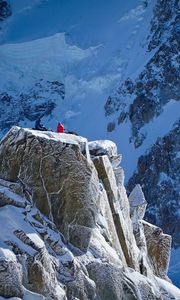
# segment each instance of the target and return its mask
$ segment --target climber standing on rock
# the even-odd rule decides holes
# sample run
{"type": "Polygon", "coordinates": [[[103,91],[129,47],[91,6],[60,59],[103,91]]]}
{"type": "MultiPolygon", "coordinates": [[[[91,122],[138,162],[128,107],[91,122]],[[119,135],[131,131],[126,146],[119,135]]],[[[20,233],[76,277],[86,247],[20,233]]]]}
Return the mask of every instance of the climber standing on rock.
{"type": "Polygon", "coordinates": [[[57,129],[57,133],[64,133],[64,127],[62,123],[58,122],[57,129]]]}
{"type": "Polygon", "coordinates": [[[47,128],[42,125],[41,122],[41,118],[38,118],[35,123],[35,130],[43,131],[47,131],[47,128]]]}

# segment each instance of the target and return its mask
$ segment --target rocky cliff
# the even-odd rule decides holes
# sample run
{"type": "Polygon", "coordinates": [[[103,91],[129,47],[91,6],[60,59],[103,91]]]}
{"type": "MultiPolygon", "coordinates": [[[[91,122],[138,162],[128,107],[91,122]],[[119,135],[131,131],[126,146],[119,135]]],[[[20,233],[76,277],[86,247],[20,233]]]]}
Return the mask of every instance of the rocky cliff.
{"type": "MultiPolygon", "coordinates": [[[[175,0],[168,1],[162,0],[143,1],[136,0],[129,2],[114,0],[112,2],[94,1],[90,10],[89,1],[79,2],[70,1],[67,6],[65,2],[36,0],[22,1],[14,1],[0,0],[0,25],[1,29],[0,34],[0,131],[1,138],[14,124],[25,127],[33,127],[35,119],[44,115],[43,121],[48,128],[54,128],[59,120],[63,121],[68,129],[72,129],[92,139],[107,138],[114,140],[125,156],[124,163],[126,170],[126,179],[132,177],[128,186],[131,192],[137,182],[141,184],[149,205],[149,211],[146,215],[147,220],[156,224],[172,235],[174,248],[179,246],[178,228],[180,224],[172,225],[163,221],[175,218],[179,222],[174,212],[179,206],[177,199],[177,179],[173,182],[171,177],[170,197],[166,206],[162,209],[159,199],[159,188],[153,185],[149,194],[149,187],[144,184],[144,175],[139,170],[138,157],[143,156],[151,156],[158,137],[171,139],[174,126],[179,119],[179,97],[178,93],[179,85],[179,2],[175,0]],[[138,173],[138,181],[134,179],[133,172],[138,173]]],[[[174,170],[178,161],[166,152],[163,156],[166,161],[171,157],[169,162],[174,170]]],[[[165,200],[168,193],[161,180],[157,181],[165,200]]],[[[152,163],[151,167],[155,177],[160,177],[159,172],[154,168],[152,163]]],[[[177,142],[173,151],[174,157],[178,155],[178,147],[177,142]]],[[[169,172],[164,169],[164,175],[169,178],[169,172]]]]}
{"type": "Polygon", "coordinates": [[[154,8],[150,26],[150,31],[146,41],[147,45],[145,48],[146,53],[151,54],[144,67],[137,70],[136,74],[124,80],[119,87],[107,100],[105,106],[105,114],[112,120],[107,126],[107,130],[111,132],[116,129],[128,125],[130,128],[129,142],[134,149],[134,153],[140,153],[136,168],[135,175],[131,174],[129,182],[127,185],[130,192],[134,188],[135,184],[140,183],[146,196],[149,206],[146,216],[147,220],[161,227],[173,236],[173,246],[177,248],[180,244],[179,235],[179,228],[180,226],[178,213],[179,209],[179,177],[176,169],[180,166],[178,157],[179,149],[179,113],[175,113],[179,111],[179,88],[180,84],[179,77],[179,29],[178,25],[179,21],[179,2],[175,0],[171,1],[167,1],[157,0],[154,8]],[[145,163],[145,169],[142,168],[145,163]]]}
{"type": "Polygon", "coordinates": [[[146,201],[140,186],[136,186],[128,200],[124,184],[124,176],[123,169],[119,166],[122,155],[118,155],[116,145],[109,141],[97,141],[88,143],[86,139],[79,136],[49,132],[43,132],[17,127],[13,127],[2,140],[0,146],[0,299],[7,298],[21,300],[37,299],[72,300],[117,300],[130,299],[157,300],[180,299],[180,291],[170,283],[167,274],[171,244],[171,237],[162,233],[161,229],[142,220],[146,207],[146,201]]]}

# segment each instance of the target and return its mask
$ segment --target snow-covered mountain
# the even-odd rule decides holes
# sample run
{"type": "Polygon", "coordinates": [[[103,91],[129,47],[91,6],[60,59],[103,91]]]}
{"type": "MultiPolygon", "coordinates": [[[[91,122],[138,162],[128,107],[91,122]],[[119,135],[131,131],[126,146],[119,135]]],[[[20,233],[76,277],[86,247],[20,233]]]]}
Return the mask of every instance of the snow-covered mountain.
{"type": "Polygon", "coordinates": [[[150,204],[146,218],[161,226],[165,232],[172,234],[174,247],[179,247],[179,195],[178,187],[179,179],[178,175],[179,157],[179,104],[178,100],[179,76],[178,49],[179,45],[178,23],[179,17],[178,11],[180,3],[176,0],[167,1],[161,0],[131,0],[127,1],[117,0],[108,1],[100,0],[77,0],[12,0],[8,1],[0,0],[0,96],[0,121],[1,137],[14,123],[26,127],[33,127],[38,116],[43,116],[43,122],[48,128],[55,129],[58,120],[63,122],[67,130],[73,130],[90,139],[102,139],[107,138],[116,142],[123,157],[123,166],[125,170],[127,184],[130,191],[137,182],[141,184],[147,200],[150,204]]]}
{"type": "Polygon", "coordinates": [[[49,131],[45,132],[14,126],[0,142],[0,284],[0,299],[21,300],[166,300],[180,300],[180,290],[171,283],[167,275],[171,246],[171,236],[164,234],[160,228],[143,220],[147,203],[140,185],[136,185],[129,197],[129,202],[124,185],[124,172],[120,164],[121,156],[117,151],[117,146],[111,141],[94,141],[89,143],[85,138],[71,134],[60,134],[49,131]]]}

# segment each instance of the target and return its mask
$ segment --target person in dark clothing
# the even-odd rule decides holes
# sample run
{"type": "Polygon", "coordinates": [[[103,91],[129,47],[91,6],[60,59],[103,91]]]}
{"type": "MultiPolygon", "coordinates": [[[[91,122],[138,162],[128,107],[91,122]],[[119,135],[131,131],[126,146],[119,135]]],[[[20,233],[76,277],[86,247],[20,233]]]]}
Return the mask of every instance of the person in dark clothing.
{"type": "Polygon", "coordinates": [[[47,130],[41,123],[41,119],[40,118],[36,120],[35,125],[35,130],[43,131],[47,131],[47,130]]]}
{"type": "Polygon", "coordinates": [[[78,134],[76,132],[72,131],[67,131],[68,134],[70,134],[78,136],[78,134]]]}

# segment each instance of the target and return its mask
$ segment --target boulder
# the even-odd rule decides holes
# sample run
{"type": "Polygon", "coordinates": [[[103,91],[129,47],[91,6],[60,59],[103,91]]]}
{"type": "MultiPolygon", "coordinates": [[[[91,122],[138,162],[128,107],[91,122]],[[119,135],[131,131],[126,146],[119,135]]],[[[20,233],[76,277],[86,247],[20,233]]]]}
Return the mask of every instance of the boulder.
{"type": "Polygon", "coordinates": [[[69,241],[75,246],[83,251],[87,251],[87,250],[89,246],[90,241],[92,233],[92,229],[88,227],[80,225],[74,224],[76,225],[70,225],[69,228],[69,241]]]}
{"type": "Polygon", "coordinates": [[[88,272],[90,277],[96,284],[96,288],[98,300],[111,300],[109,299],[118,300],[124,300],[122,299],[131,300],[140,299],[138,294],[138,290],[136,289],[135,285],[125,278],[121,269],[114,266],[110,264],[97,262],[93,262],[87,266],[88,272]]]}
{"type": "Polygon", "coordinates": [[[130,209],[130,215],[133,225],[133,232],[135,237],[136,243],[140,251],[139,260],[140,269],[140,273],[151,278],[153,278],[153,272],[150,260],[149,259],[147,252],[147,245],[145,236],[144,229],[142,222],[142,220],[145,214],[145,210],[147,205],[147,203],[145,199],[144,194],[139,184],[138,183],[132,191],[129,197],[130,209]]]}
{"type": "Polygon", "coordinates": [[[9,250],[4,248],[0,248],[0,295],[5,298],[16,297],[22,298],[24,293],[23,289],[22,280],[22,270],[21,266],[17,261],[16,256],[9,250]]]}
{"type": "Polygon", "coordinates": [[[116,156],[117,154],[117,147],[115,143],[109,140],[95,140],[97,141],[92,141],[88,143],[89,147],[90,154],[94,156],[97,156],[108,155],[108,157],[116,156]]]}
{"type": "Polygon", "coordinates": [[[60,284],[57,280],[56,275],[56,271],[52,261],[49,254],[44,247],[33,259],[31,258],[28,263],[27,270],[28,281],[26,285],[26,286],[30,291],[38,293],[45,296],[49,298],[50,297],[55,300],[67,300],[65,292],[60,284]]]}
{"type": "Polygon", "coordinates": [[[96,300],[96,286],[94,281],[89,278],[88,273],[85,267],[82,268],[82,265],[75,263],[73,267],[73,278],[66,284],[67,288],[67,294],[68,300],[72,300],[76,299],[81,300],[96,300]]]}
{"type": "Polygon", "coordinates": [[[140,185],[138,184],[137,184],[132,191],[129,196],[130,209],[130,213],[133,224],[134,230],[138,227],[138,221],[143,219],[143,217],[144,217],[147,204],[146,200],[145,199],[144,194],[142,190],[140,185]]]}
{"type": "Polygon", "coordinates": [[[97,140],[88,143],[91,156],[93,158],[96,156],[100,156],[107,155],[109,158],[113,166],[114,167],[118,166],[120,163],[122,159],[122,155],[117,153],[117,147],[115,143],[109,140],[97,140]]]}

